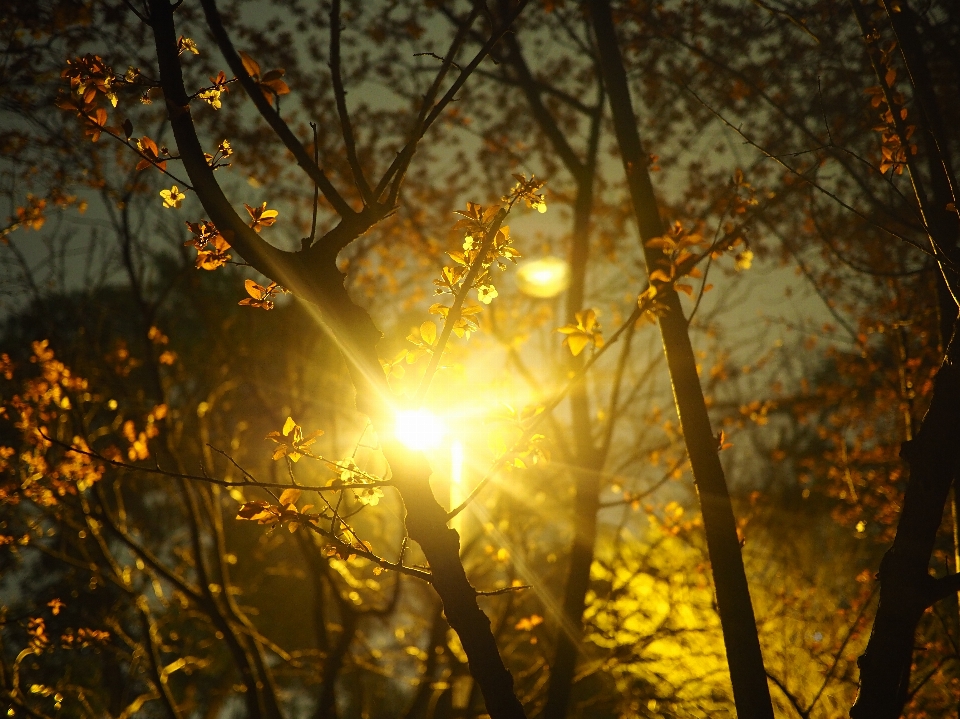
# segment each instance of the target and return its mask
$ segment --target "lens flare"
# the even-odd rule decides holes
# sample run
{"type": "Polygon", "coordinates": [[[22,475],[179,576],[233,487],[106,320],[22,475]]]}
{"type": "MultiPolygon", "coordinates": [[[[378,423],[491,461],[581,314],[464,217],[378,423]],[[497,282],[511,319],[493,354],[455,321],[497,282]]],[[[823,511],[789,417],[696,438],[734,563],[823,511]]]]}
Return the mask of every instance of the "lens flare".
{"type": "Polygon", "coordinates": [[[444,432],[444,426],[436,415],[423,409],[415,410],[401,410],[397,412],[395,434],[397,439],[408,448],[419,451],[435,450],[443,440],[444,432]]]}

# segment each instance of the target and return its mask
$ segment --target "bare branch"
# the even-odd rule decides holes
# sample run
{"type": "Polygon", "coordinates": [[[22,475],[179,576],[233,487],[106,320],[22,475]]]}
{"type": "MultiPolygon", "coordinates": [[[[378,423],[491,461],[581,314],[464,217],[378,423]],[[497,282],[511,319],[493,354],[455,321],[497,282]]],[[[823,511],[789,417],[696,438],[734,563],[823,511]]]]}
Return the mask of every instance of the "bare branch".
{"type": "Polygon", "coordinates": [[[311,178],[339,215],[345,218],[356,213],[335,188],[317,163],[312,160],[303,146],[264,95],[259,86],[249,75],[243,63],[223,25],[215,0],[201,0],[207,23],[229,67],[239,80],[260,113],[294,157],[299,165],[311,178]]]}
{"type": "Polygon", "coordinates": [[[330,67],[335,98],[347,159],[357,187],[365,205],[374,201],[370,187],[364,175],[357,153],[354,135],[349,113],[346,103],[346,94],[343,84],[341,69],[341,45],[340,0],[332,0],[330,12],[330,67]]]}

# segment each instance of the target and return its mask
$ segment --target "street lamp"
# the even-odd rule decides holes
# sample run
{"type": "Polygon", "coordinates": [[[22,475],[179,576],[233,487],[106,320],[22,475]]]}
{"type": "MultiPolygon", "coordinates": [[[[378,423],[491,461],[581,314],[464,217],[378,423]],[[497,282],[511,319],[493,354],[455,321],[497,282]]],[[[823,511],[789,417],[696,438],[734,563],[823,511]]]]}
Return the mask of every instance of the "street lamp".
{"type": "Polygon", "coordinates": [[[550,255],[542,258],[521,263],[518,267],[516,276],[519,289],[523,293],[536,298],[552,298],[564,291],[570,284],[570,269],[568,263],[564,260],[550,255]]]}

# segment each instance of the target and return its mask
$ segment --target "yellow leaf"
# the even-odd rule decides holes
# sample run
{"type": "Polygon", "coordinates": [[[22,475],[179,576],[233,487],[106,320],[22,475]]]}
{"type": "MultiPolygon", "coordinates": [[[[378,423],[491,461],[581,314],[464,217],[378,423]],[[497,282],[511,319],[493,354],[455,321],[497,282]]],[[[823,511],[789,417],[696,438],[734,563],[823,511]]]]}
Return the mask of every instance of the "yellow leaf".
{"type": "Polygon", "coordinates": [[[283,431],[282,432],[284,436],[289,435],[296,426],[296,424],[292,418],[293,417],[288,416],[283,427],[283,431]]]}
{"type": "Polygon", "coordinates": [[[580,332],[576,332],[569,335],[565,342],[574,356],[578,356],[590,342],[590,336],[580,332]]]}
{"type": "Polygon", "coordinates": [[[279,499],[279,503],[284,506],[295,504],[299,499],[301,494],[301,490],[288,488],[283,491],[279,499]]]}
{"type": "Polygon", "coordinates": [[[421,337],[426,344],[433,346],[436,340],[437,334],[437,329],[435,324],[431,321],[426,321],[420,325],[420,331],[421,337]]]}

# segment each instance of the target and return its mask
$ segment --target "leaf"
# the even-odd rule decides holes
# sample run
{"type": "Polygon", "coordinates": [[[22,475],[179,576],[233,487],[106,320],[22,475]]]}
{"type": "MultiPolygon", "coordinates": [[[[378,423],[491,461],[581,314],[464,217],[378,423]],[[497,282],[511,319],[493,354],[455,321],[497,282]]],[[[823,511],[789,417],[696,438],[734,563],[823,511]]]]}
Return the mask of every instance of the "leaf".
{"type": "Polygon", "coordinates": [[[584,333],[578,332],[569,335],[565,341],[573,356],[578,356],[590,342],[590,336],[584,333]]]}
{"type": "Polygon", "coordinates": [[[292,417],[288,416],[283,427],[282,434],[285,436],[289,436],[290,434],[297,426],[292,417]]]}
{"type": "Polygon", "coordinates": [[[263,511],[268,505],[266,502],[259,500],[243,503],[238,511],[237,518],[240,519],[252,519],[263,511]]]}
{"type": "Polygon", "coordinates": [[[241,58],[244,68],[251,77],[255,78],[259,78],[260,74],[260,65],[251,57],[246,52],[240,51],[239,54],[241,58]]]}
{"type": "Polygon", "coordinates": [[[435,343],[437,336],[437,329],[435,324],[431,321],[424,321],[420,327],[420,333],[421,337],[426,344],[433,346],[435,343]]]}
{"type": "Polygon", "coordinates": [[[302,492],[298,489],[288,488],[283,491],[279,498],[279,503],[284,506],[295,504],[299,499],[302,492]]]}

